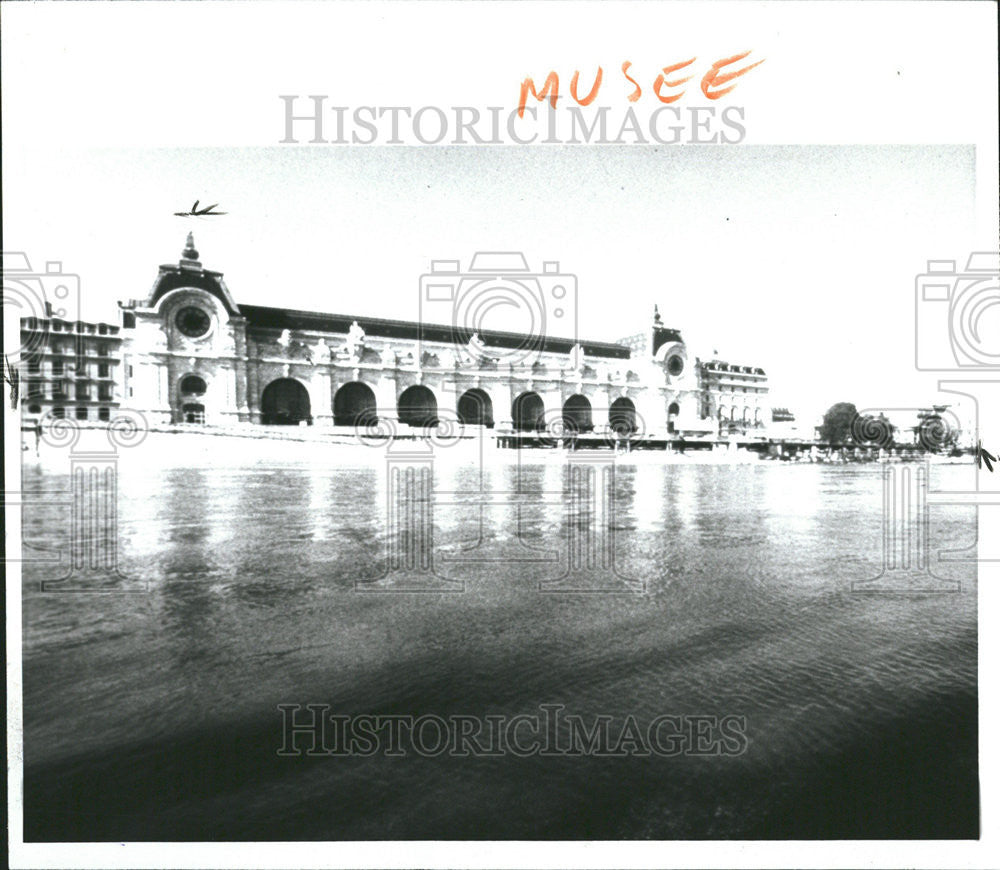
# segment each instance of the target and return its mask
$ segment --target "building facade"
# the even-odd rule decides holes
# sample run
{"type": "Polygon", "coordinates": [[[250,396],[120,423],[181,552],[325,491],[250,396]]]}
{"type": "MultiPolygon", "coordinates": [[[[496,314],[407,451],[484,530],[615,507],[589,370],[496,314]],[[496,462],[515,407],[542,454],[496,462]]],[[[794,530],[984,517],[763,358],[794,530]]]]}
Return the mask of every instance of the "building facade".
{"type": "Polygon", "coordinates": [[[120,373],[122,336],[120,327],[112,324],[66,321],[52,315],[51,307],[47,306],[47,317],[21,317],[20,401],[23,415],[30,420],[40,419],[44,416],[98,422],[110,421],[121,402],[120,373]]]}
{"type": "MultiPolygon", "coordinates": [[[[156,424],[376,426],[404,432],[429,426],[486,427],[502,432],[613,433],[664,439],[718,437],[720,412],[726,411],[726,423],[755,421],[766,392],[766,376],[758,369],[744,379],[754,390],[744,395],[739,417],[728,417],[730,404],[721,400],[732,378],[706,378],[704,366],[691,358],[680,331],[665,327],[657,311],[644,342],[608,342],[484,330],[455,326],[237,304],[220,273],[204,268],[190,234],[179,263],[162,266],[146,299],[122,302],[122,389],[125,402],[156,424]],[[747,419],[743,405],[754,408],[747,419]]],[[[565,290],[550,279],[558,272],[557,264],[545,264],[545,273],[530,274],[520,254],[476,255],[463,279],[451,287],[456,312],[464,305],[467,285],[481,295],[503,265],[503,282],[532,297],[565,290]]]]}
{"type": "Polygon", "coordinates": [[[698,362],[699,388],[702,398],[702,417],[717,420],[719,434],[748,436],[754,433],[765,433],[771,418],[771,409],[768,403],[768,386],[766,373],[759,367],[733,364],[717,359],[698,362]]]}

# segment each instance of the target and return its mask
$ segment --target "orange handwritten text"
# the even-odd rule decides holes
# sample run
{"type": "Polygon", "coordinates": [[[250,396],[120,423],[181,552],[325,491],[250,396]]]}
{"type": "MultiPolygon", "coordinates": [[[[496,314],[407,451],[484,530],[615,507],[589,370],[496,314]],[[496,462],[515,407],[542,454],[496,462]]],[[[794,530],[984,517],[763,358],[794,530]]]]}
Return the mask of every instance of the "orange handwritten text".
{"type": "Polygon", "coordinates": [[[625,78],[635,86],[634,90],[628,97],[629,102],[635,102],[641,97],[642,90],[637,81],[628,75],[628,70],[632,65],[630,61],[627,61],[622,63],[622,71],[625,78]]]}
{"type": "Polygon", "coordinates": [[[551,107],[555,108],[558,97],[559,83],[558,73],[552,71],[547,77],[541,92],[537,92],[533,79],[530,77],[526,78],[521,86],[519,108],[519,117],[523,117],[524,109],[529,91],[537,100],[544,100],[547,94],[549,95],[551,107]]]}
{"type": "Polygon", "coordinates": [[[732,91],[735,85],[710,92],[709,88],[715,85],[722,85],[743,75],[764,61],[762,60],[738,70],[720,75],[719,72],[721,68],[741,60],[749,55],[750,50],[716,62],[701,80],[701,90],[707,98],[715,100],[732,91]]]}
{"type": "MultiPolygon", "coordinates": [[[[702,93],[709,99],[716,100],[731,92],[737,85],[723,87],[763,63],[762,59],[737,69],[723,72],[724,68],[740,62],[751,54],[750,50],[717,61],[704,73],[700,85],[702,93]]],[[[692,79],[693,75],[672,79],[667,77],[694,64],[697,58],[693,57],[688,60],[675,63],[662,67],[652,86],[653,92],[660,102],[670,104],[680,100],[686,92],[686,88],[676,93],[665,93],[664,89],[676,89],[692,79]]],[[[559,96],[559,74],[551,70],[546,77],[542,89],[538,90],[532,77],[528,76],[521,82],[517,116],[523,117],[529,94],[542,103],[547,97],[552,108],[556,107],[559,96]]],[[[603,83],[603,67],[598,67],[593,86],[585,97],[581,98],[578,94],[579,70],[573,72],[570,87],[570,95],[579,105],[588,106],[596,99],[603,83]]],[[[634,88],[626,95],[629,102],[639,101],[643,91],[638,81],[628,73],[633,63],[626,61],[621,64],[622,75],[634,88]]]]}
{"type": "MultiPolygon", "coordinates": [[[[590,105],[596,97],[602,82],[603,74],[603,69],[599,67],[594,84],[588,95],[581,100],[578,95],[577,90],[579,75],[579,71],[575,71],[571,81],[570,90],[572,96],[579,104],[585,106],[590,105]]],[[[522,101],[524,96],[522,91],[522,101]]]]}
{"type": "Polygon", "coordinates": [[[664,103],[671,103],[675,102],[681,98],[686,91],[682,91],[674,95],[665,96],[660,92],[663,85],[673,88],[678,87],[691,79],[694,76],[689,76],[671,81],[665,79],[665,75],[677,71],[694,63],[697,58],[691,58],[690,60],[662,68],[662,73],[657,78],[654,83],[654,92],[660,101],[664,103]]]}

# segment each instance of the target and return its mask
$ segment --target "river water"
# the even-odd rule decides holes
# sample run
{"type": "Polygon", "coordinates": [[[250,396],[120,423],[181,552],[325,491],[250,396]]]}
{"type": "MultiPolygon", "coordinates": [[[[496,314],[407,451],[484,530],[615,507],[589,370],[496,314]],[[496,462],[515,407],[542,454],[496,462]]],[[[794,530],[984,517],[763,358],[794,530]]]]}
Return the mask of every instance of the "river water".
{"type": "MultiPolygon", "coordinates": [[[[46,446],[25,462],[23,489],[39,494],[24,512],[24,616],[25,830],[26,840],[383,839],[970,837],[978,833],[976,576],[970,561],[941,561],[938,550],[975,553],[975,512],[962,506],[931,508],[932,570],[962,588],[936,594],[866,594],[855,587],[881,572],[883,492],[880,466],[765,463],[730,465],[663,464],[647,454],[616,458],[607,512],[564,497],[565,457],[549,452],[488,456],[387,457],[381,450],[163,434],[125,452],[116,463],[119,577],[78,575],[43,590],[39,584],[67,573],[69,463],[46,446]],[[537,713],[542,705],[561,705],[566,713],[646,724],[663,715],[743,717],[746,741],[736,753],[437,756],[279,755],[284,736],[280,704],[323,704],[336,713],[487,717],[537,713]],[[571,554],[588,529],[614,548],[613,562],[576,573],[571,554]],[[415,526],[389,522],[395,488],[414,481],[412,504],[423,505],[415,526]],[[427,545],[392,571],[395,546],[406,536],[427,545]],[[433,492],[422,494],[408,467],[433,468],[433,492]]],[[[972,489],[972,465],[931,467],[931,489],[972,489]]]]}

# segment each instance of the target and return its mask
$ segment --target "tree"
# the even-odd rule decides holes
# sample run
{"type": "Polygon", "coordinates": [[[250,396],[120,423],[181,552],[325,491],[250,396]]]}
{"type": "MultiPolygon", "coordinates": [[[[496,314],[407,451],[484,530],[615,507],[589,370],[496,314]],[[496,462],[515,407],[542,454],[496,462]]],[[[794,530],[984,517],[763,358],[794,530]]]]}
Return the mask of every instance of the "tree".
{"type": "Polygon", "coordinates": [[[819,428],[820,440],[832,444],[851,443],[852,426],[859,415],[856,406],[852,403],[841,402],[831,406],[824,415],[823,422],[819,428]]]}

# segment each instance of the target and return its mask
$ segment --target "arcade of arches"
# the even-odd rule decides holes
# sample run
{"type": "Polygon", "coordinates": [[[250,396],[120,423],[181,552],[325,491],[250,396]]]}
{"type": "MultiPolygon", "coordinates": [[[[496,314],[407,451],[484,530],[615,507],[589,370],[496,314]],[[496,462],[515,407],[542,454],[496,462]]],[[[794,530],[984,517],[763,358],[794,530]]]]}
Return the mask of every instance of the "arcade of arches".
{"type": "MultiPolygon", "coordinates": [[[[282,378],[269,383],[262,393],[261,404],[262,423],[269,425],[294,425],[312,422],[310,397],[305,385],[292,378],[282,378]]],[[[334,426],[374,425],[378,418],[377,400],[374,390],[364,382],[355,381],[343,385],[336,391],[333,401],[334,426]]],[[[434,393],[426,386],[416,385],[403,390],[398,399],[396,413],[401,424],[416,427],[430,427],[438,424],[438,404],[434,393]]],[[[512,403],[511,416],[514,430],[524,432],[538,432],[546,429],[546,409],[542,397],[534,391],[526,391],[517,396],[512,403]]],[[[491,397],[483,389],[473,388],[462,393],[457,402],[457,417],[462,424],[491,428],[496,424],[491,397]]],[[[595,429],[594,410],[587,396],[576,394],[566,399],[561,410],[562,424],[568,433],[588,433],[595,429]]],[[[609,408],[607,422],[611,429],[620,435],[632,434],[638,431],[636,406],[630,398],[622,397],[615,400],[609,408]]],[[[207,387],[201,377],[189,376],[182,380],[182,393],[199,397],[207,387]]],[[[192,404],[184,407],[189,420],[193,422],[203,413],[203,407],[192,404]]],[[[673,432],[672,418],[679,412],[678,404],[672,403],[669,409],[670,425],[673,432]]]]}

